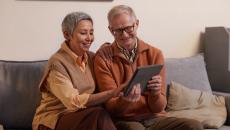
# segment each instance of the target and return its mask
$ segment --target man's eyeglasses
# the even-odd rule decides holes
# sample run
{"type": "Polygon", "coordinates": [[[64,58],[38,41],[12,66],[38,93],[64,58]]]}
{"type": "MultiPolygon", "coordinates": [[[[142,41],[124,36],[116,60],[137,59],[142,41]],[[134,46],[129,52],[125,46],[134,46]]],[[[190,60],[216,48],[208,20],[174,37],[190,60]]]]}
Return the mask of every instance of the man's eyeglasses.
{"type": "Polygon", "coordinates": [[[134,30],[135,22],[132,26],[128,26],[123,28],[113,29],[112,28],[112,33],[115,35],[122,35],[124,31],[127,33],[132,33],[134,30]]]}

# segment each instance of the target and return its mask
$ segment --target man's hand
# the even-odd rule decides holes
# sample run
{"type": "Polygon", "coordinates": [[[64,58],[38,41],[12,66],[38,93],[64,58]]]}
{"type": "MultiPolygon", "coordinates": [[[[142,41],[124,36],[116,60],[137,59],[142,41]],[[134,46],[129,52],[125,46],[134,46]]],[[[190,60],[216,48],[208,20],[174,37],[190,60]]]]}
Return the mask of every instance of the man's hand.
{"type": "Polygon", "coordinates": [[[135,84],[137,85],[134,85],[132,89],[128,95],[129,96],[122,96],[122,100],[123,99],[130,102],[136,102],[140,100],[141,96],[141,91],[140,84],[135,84]]]}
{"type": "Polygon", "coordinates": [[[161,92],[162,80],[160,75],[155,75],[157,76],[154,76],[149,80],[147,85],[147,89],[150,93],[150,95],[155,96],[159,95],[161,92]]]}

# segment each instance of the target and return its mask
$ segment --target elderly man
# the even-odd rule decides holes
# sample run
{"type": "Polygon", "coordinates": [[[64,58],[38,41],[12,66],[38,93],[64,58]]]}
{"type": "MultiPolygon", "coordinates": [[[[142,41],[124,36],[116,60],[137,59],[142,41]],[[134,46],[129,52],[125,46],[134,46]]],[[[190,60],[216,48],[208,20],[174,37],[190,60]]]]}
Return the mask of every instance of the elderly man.
{"type": "MultiPolygon", "coordinates": [[[[162,52],[158,49],[148,44],[141,40],[137,36],[137,32],[139,21],[136,16],[133,10],[129,7],[125,5],[119,5],[114,7],[109,11],[108,15],[109,29],[112,34],[114,38],[113,43],[109,46],[102,48],[100,52],[106,52],[105,48],[111,50],[112,54],[112,58],[105,58],[99,53],[95,56],[94,65],[94,69],[96,77],[97,82],[99,86],[99,90],[102,91],[111,90],[115,88],[124,86],[128,83],[134,72],[137,67],[155,64],[164,64],[164,58],[162,52]]],[[[178,118],[166,117],[166,112],[164,111],[167,103],[166,99],[165,88],[165,70],[164,66],[159,75],[153,77],[148,81],[147,90],[145,93],[141,93],[140,84],[135,84],[128,96],[115,97],[107,101],[105,105],[107,110],[109,111],[113,118],[118,129],[121,130],[146,130],[144,129],[155,130],[202,130],[203,128],[199,122],[194,120],[178,118]]]]}

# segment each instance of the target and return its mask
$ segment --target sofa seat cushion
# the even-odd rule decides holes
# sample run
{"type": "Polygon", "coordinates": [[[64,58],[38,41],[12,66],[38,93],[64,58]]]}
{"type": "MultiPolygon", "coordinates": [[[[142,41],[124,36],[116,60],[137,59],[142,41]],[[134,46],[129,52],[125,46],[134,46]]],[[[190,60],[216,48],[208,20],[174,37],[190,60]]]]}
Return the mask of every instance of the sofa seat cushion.
{"type": "Polygon", "coordinates": [[[219,128],[217,129],[220,130],[230,130],[230,126],[224,126],[226,125],[222,126],[219,128]]]}
{"type": "Polygon", "coordinates": [[[225,98],[222,96],[218,96],[210,94],[212,93],[187,88],[180,84],[175,82],[171,82],[169,90],[169,95],[168,99],[167,110],[169,114],[169,116],[176,117],[187,118],[194,119],[199,121],[203,124],[204,128],[218,128],[222,126],[225,123],[227,115],[227,111],[225,105],[225,98]]]}
{"type": "Polygon", "coordinates": [[[222,125],[224,126],[219,127],[221,128],[215,129],[203,129],[206,130],[230,130],[230,126],[222,125]]]}

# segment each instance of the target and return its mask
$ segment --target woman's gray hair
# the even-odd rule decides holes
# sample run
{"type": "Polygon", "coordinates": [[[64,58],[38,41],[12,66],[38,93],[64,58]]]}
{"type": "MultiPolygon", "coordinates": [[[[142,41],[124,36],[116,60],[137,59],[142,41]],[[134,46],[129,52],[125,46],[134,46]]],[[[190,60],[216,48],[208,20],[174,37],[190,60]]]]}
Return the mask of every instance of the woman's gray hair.
{"type": "Polygon", "coordinates": [[[132,8],[126,5],[116,5],[118,6],[114,6],[108,13],[107,18],[109,22],[110,23],[115,16],[125,13],[128,13],[130,16],[134,18],[135,21],[137,19],[135,13],[132,8]]]}
{"type": "Polygon", "coordinates": [[[93,24],[93,21],[90,15],[87,14],[83,12],[74,12],[67,14],[63,20],[62,23],[62,31],[64,32],[66,31],[69,35],[73,36],[72,35],[76,27],[81,20],[90,20],[93,24]]]}

